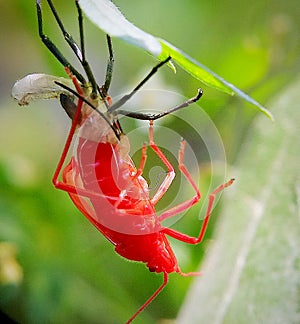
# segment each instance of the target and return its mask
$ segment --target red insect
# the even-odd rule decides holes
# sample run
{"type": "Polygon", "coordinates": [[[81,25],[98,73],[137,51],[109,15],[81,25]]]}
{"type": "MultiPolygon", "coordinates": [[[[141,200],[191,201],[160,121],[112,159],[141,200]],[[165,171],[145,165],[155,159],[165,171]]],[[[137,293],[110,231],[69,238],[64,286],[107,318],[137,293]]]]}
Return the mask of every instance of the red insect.
{"type": "MultiPolygon", "coordinates": [[[[58,49],[43,32],[42,15],[40,1],[36,0],[40,37],[47,47],[64,66],[73,83],[73,88],[67,81],[53,77],[42,75],[43,81],[52,84],[42,90],[47,97],[60,96],[61,104],[73,121],[64,149],[53,178],[54,186],[67,192],[75,205],[87,218],[115,247],[115,251],[120,255],[130,260],[144,262],[151,272],[163,273],[164,277],[163,283],[126,323],[132,322],[135,318],[161,291],[167,285],[169,273],[176,272],[183,276],[195,275],[199,273],[183,273],[180,269],[173,251],[167,239],[167,235],[185,243],[197,244],[202,241],[207,227],[216,194],[233,183],[233,179],[219,186],[211,193],[206,214],[198,237],[192,237],[161,225],[162,221],[188,209],[200,200],[201,193],[184,165],[185,140],[181,140],[178,159],[179,169],[195,191],[195,196],[157,215],[155,206],[170,186],[175,175],[174,168],[154,141],[153,121],[172,112],[185,107],[200,99],[203,91],[199,90],[197,96],[160,114],[135,113],[119,109],[159,68],[169,61],[170,57],[158,64],[134,90],[113,104],[107,93],[111,81],[113,64],[113,52],[110,37],[107,37],[110,58],[104,85],[99,87],[85,58],[82,17],[81,11],[77,3],[81,42],[80,48],[65,30],[51,0],[47,1],[66,40],[76,55],[87,75],[89,84],[84,78],[64,57],[58,49]],[[150,121],[149,134],[149,146],[160,159],[167,169],[167,175],[154,195],[150,198],[148,184],[142,176],[147,156],[147,145],[143,146],[140,164],[137,169],[129,154],[129,141],[122,131],[118,118],[119,114],[150,121]],[[75,149],[69,163],[65,167],[65,163],[75,132],[77,133],[75,149]],[[62,181],[58,180],[62,170],[62,181]]],[[[37,75],[31,75],[19,81],[14,86],[15,95],[24,105],[30,96],[35,97],[28,89],[28,81],[36,80],[37,75]]],[[[36,97],[41,97],[42,89],[35,89],[36,97]]]]}

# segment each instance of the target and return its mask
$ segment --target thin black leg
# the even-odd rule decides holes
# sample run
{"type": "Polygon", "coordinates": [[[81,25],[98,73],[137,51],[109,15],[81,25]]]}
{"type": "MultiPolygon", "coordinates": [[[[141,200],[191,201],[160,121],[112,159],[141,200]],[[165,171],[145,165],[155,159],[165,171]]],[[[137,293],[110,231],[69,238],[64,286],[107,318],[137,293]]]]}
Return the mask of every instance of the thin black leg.
{"type": "Polygon", "coordinates": [[[162,61],[154,67],[152,69],[148,75],[128,94],[124,95],[123,97],[110,107],[109,111],[112,112],[116,110],[127,102],[136,92],[137,91],[158,71],[158,69],[161,67],[169,61],[171,60],[171,59],[170,55],[168,58],[163,61],[162,61]]]}
{"type": "Polygon", "coordinates": [[[105,82],[102,88],[105,92],[106,94],[108,91],[111,83],[113,70],[114,62],[114,55],[111,38],[110,37],[109,35],[106,35],[108,48],[109,53],[109,57],[107,65],[105,80],[105,82]]]}
{"type": "MultiPolygon", "coordinates": [[[[81,50],[82,55],[80,60],[88,78],[88,79],[92,86],[92,91],[95,96],[97,95],[98,86],[89,64],[87,60],[86,59],[85,48],[84,37],[83,20],[82,11],[79,5],[77,0],[75,0],[75,2],[78,14],[79,29],[81,50]]],[[[71,44],[70,45],[72,48],[71,44]]]]}
{"type": "MultiPolygon", "coordinates": [[[[78,17],[80,37],[80,41],[81,49],[70,34],[66,30],[53,4],[52,0],[47,0],[48,4],[63,35],[66,41],[73,51],[78,59],[81,63],[83,68],[85,71],[89,81],[92,86],[92,91],[96,97],[98,86],[85,55],[84,37],[83,26],[83,21],[82,12],[79,6],[77,1],[75,2],[78,13],[78,17]]],[[[39,28],[39,33],[42,40],[48,48],[63,65],[69,67],[71,71],[77,78],[81,83],[85,83],[85,79],[83,77],[65,58],[49,38],[43,33],[42,22],[42,14],[41,9],[40,0],[35,1],[37,5],[39,28]]]]}
{"type": "Polygon", "coordinates": [[[49,6],[55,18],[58,25],[61,30],[64,37],[68,44],[71,48],[79,60],[82,61],[82,54],[79,47],[71,35],[66,31],[62,22],[51,0],[47,0],[49,6]]]}
{"type": "Polygon", "coordinates": [[[161,113],[156,113],[158,114],[132,112],[124,110],[117,110],[117,114],[124,115],[128,117],[143,120],[155,120],[167,115],[171,113],[186,107],[200,99],[203,93],[201,89],[198,89],[198,94],[194,97],[189,99],[181,104],[167,110],[161,113]]]}
{"type": "Polygon", "coordinates": [[[81,83],[85,83],[86,82],[84,78],[67,60],[60,51],[55,45],[49,38],[48,36],[44,34],[43,29],[43,23],[41,5],[40,0],[36,0],[37,15],[38,21],[38,29],[39,35],[42,41],[49,50],[64,67],[68,67],[71,71],[81,83]]]}

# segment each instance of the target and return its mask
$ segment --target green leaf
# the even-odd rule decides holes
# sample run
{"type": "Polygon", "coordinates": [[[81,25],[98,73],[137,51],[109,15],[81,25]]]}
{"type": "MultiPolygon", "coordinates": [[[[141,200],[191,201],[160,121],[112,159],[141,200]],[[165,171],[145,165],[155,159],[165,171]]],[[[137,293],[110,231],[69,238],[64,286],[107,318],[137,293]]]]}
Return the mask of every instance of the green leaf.
{"type": "Polygon", "coordinates": [[[254,105],[257,109],[263,113],[269,118],[273,120],[272,114],[263,106],[248,95],[218,75],[202,64],[198,62],[182,51],[164,40],[160,39],[162,46],[163,50],[159,57],[161,60],[169,56],[175,61],[184,69],[192,75],[207,85],[229,94],[232,95],[236,94],[243,99],[254,105]]]}
{"type": "Polygon", "coordinates": [[[201,269],[203,276],[196,279],[187,297],[177,323],[299,323],[300,277],[300,228],[299,223],[300,177],[299,133],[300,117],[299,103],[300,99],[300,78],[277,97],[270,105],[276,117],[276,122],[268,125],[263,118],[257,118],[241,153],[235,168],[231,168],[230,175],[236,178],[236,183],[223,194],[224,209],[221,213],[219,227],[215,234],[215,239],[208,252],[208,256],[201,269]]]}
{"type": "Polygon", "coordinates": [[[155,56],[157,56],[162,52],[162,48],[158,40],[153,36],[145,32],[137,27],[127,20],[116,6],[109,0],[78,0],[79,4],[81,8],[88,18],[98,27],[106,33],[113,37],[119,38],[129,43],[142,48],[146,50],[155,56]]]}
{"type": "Polygon", "coordinates": [[[250,103],[272,120],[273,120],[272,114],[264,107],[252,98],[233,85],[228,82],[205,66],[193,59],[183,52],[163,39],[157,38],[148,33],[145,32],[137,27],[127,20],[116,6],[110,0],[79,0],[80,7],[90,20],[98,27],[111,36],[119,38],[129,43],[142,48],[161,60],[165,59],[169,55],[184,69],[192,75],[207,85],[229,94],[235,94],[250,103]]]}

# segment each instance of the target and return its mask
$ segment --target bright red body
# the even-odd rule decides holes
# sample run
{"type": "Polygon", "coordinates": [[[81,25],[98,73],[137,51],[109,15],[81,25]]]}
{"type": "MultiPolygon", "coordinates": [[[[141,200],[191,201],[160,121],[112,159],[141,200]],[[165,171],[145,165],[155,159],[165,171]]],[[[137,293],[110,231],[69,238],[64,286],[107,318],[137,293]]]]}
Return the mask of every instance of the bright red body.
{"type": "Polygon", "coordinates": [[[131,260],[145,262],[150,271],[171,273],[179,271],[175,256],[167,239],[160,226],[154,207],[150,201],[147,184],[142,176],[133,178],[137,171],[129,156],[122,157],[117,144],[99,143],[79,137],[77,149],[77,155],[65,169],[64,174],[65,179],[77,179],[74,184],[78,186],[82,182],[83,188],[92,192],[101,193],[100,197],[90,198],[92,206],[86,205],[84,200],[77,195],[71,193],[71,198],[77,206],[115,247],[115,251],[122,256],[131,260]],[[128,188],[128,192],[119,203],[117,208],[114,206],[124,188],[128,188]],[[151,220],[151,226],[141,228],[141,223],[145,223],[145,220],[151,220]],[[135,234],[127,234],[123,232],[132,230],[135,234]],[[118,210],[122,210],[122,214],[118,214],[118,210]],[[115,227],[120,230],[111,229],[115,227]],[[102,225],[107,223],[109,226],[102,225]]]}
{"type": "MultiPolygon", "coordinates": [[[[198,237],[192,237],[169,228],[165,228],[160,225],[162,221],[188,209],[200,200],[201,195],[199,190],[183,163],[185,142],[181,142],[178,160],[179,169],[195,191],[195,196],[157,215],[155,208],[156,203],[162,198],[172,182],[175,175],[173,167],[154,142],[153,121],[150,121],[149,134],[149,146],[155,153],[166,167],[168,171],[164,180],[153,197],[149,196],[148,184],[142,175],[146,160],[147,145],[143,146],[140,165],[137,169],[129,156],[130,147],[128,139],[120,130],[118,138],[108,121],[109,119],[112,124],[114,116],[109,114],[105,116],[94,110],[79,98],[72,124],[61,158],[53,178],[53,183],[57,188],[67,191],[76,206],[115,247],[115,251],[120,255],[128,259],[145,263],[150,271],[165,274],[163,283],[126,323],[131,323],[134,319],[160,292],[167,285],[169,273],[176,272],[183,276],[196,275],[200,273],[183,273],[180,269],[166,235],[190,244],[196,244],[202,241],[207,227],[215,196],[226,187],[232,184],[233,179],[215,189],[210,196],[207,211],[198,237]],[[62,170],[62,182],[58,180],[73,139],[76,129],[78,133],[70,163],[62,170]]],[[[103,101],[99,98],[93,99],[86,94],[75,78],[71,76],[79,95],[86,98],[101,111],[103,101]]],[[[110,97],[105,98],[110,104],[110,97]]],[[[118,122],[113,126],[118,128],[118,122]]]]}

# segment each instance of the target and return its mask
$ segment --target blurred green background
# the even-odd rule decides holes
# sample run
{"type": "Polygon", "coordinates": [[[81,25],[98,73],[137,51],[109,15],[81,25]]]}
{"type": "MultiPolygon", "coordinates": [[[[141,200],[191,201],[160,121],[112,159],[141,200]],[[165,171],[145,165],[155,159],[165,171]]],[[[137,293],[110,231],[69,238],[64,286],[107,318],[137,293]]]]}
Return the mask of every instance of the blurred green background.
{"type": "MultiPolygon", "coordinates": [[[[36,102],[25,108],[21,108],[9,97],[15,80],[31,72],[41,72],[64,76],[64,70],[47,51],[38,38],[36,17],[34,1],[17,0],[13,1],[0,0],[1,56],[0,99],[0,309],[19,323],[121,323],[128,319],[161,283],[162,277],[148,272],[144,265],[128,262],[115,255],[113,248],[85,219],[75,208],[66,194],[53,188],[51,178],[60,154],[69,126],[69,121],[57,102],[36,102]]],[[[131,0],[130,2],[115,1],[127,18],[141,28],[157,36],[164,38],[264,104],[286,85],[292,82],[299,69],[300,37],[300,6],[298,0],[240,1],[236,0],[224,1],[199,0],[179,1],[162,0],[144,1],[131,0]]],[[[229,165],[233,165],[242,145],[248,128],[256,114],[255,109],[239,99],[230,97],[200,84],[205,94],[201,101],[201,106],[213,120],[223,140],[229,165]]],[[[114,44],[116,64],[111,94],[116,94],[131,88],[143,74],[155,64],[154,59],[140,50],[116,40],[114,44]]],[[[162,319],[175,319],[191,280],[174,275],[164,292],[137,318],[136,323],[164,323],[162,319]]],[[[87,52],[100,82],[104,74],[107,51],[104,45],[104,35],[86,20],[87,52]]],[[[160,73],[166,89],[173,88],[187,97],[192,97],[200,83],[178,68],[176,76],[166,68],[160,73]]],[[[206,244],[199,247],[183,247],[180,243],[171,241],[179,256],[179,263],[183,271],[192,271],[198,268],[206,244]]],[[[68,29],[73,35],[77,35],[77,18],[73,1],[55,2],[68,29]]],[[[45,15],[45,30],[58,45],[69,53],[65,46],[47,9],[45,15]]],[[[181,226],[176,223],[178,229],[192,234],[197,224],[191,220],[192,216],[181,226]]],[[[179,127],[172,123],[173,119],[167,119],[168,127],[179,127]]],[[[213,225],[206,238],[212,235],[213,225]]],[[[217,219],[219,207],[213,218],[217,219]]],[[[205,192],[205,180],[201,185],[205,192]]]]}

